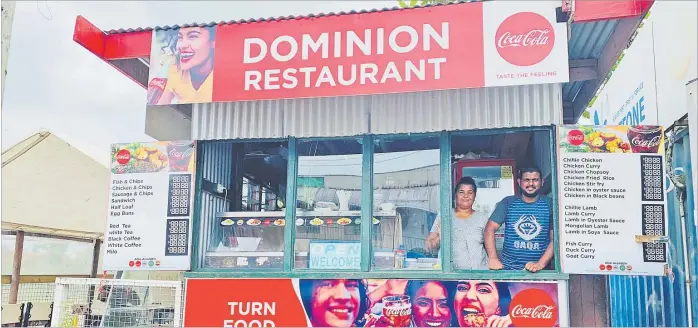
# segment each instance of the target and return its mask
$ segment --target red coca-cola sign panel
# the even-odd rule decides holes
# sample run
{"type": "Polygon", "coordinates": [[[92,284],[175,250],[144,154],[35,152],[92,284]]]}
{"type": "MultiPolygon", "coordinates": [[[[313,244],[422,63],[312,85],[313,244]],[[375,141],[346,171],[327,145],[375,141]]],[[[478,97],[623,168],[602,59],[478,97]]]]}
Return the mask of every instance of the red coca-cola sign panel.
{"type": "Polygon", "coordinates": [[[567,139],[570,144],[574,146],[578,146],[584,143],[585,138],[584,133],[580,130],[572,130],[568,132],[567,139]]]}
{"type": "Polygon", "coordinates": [[[122,148],[116,155],[116,160],[118,164],[123,165],[124,165],[129,162],[131,158],[131,154],[129,150],[123,149],[122,148]]]}
{"type": "Polygon", "coordinates": [[[550,295],[541,289],[531,288],[518,293],[512,300],[510,308],[510,317],[515,327],[549,327],[554,325],[558,319],[558,307],[556,303],[550,296],[550,295]]]}
{"type": "Polygon", "coordinates": [[[508,62],[517,66],[530,66],[539,63],[548,57],[552,51],[556,36],[551,23],[544,17],[537,13],[531,12],[522,12],[513,15],[504,20],[497,30],[496,35],[496,45],[498,53],[508,62]]]}

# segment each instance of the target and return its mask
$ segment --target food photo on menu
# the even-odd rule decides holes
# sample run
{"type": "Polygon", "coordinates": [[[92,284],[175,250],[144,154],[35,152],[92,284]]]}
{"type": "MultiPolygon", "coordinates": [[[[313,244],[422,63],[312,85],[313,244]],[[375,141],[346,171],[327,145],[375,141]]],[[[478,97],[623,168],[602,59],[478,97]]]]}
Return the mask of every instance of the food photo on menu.
{"type": "Polygon", "coordinates": [[[386,279],[327,279],[307,280],[301,279],[299,283],[300,295],[310,324],[314,327],[504,327],[527,326],[558,326],[557,307],[557,284],[551,283],[499,282],[488,280],[465,280],[457,281],[386,279]],[[513,299],[517,294],[521,294],[519,299],[513,299]]]}
{"type": "Polygon", "coordinates": [[[581,126],[567,132],[560,139],[560,146],[567,152],[613,153],[647,153],[656,154],[662,148],[663,138],[663,130],[661,126],[641,125],[635,126],[581,126]]]}

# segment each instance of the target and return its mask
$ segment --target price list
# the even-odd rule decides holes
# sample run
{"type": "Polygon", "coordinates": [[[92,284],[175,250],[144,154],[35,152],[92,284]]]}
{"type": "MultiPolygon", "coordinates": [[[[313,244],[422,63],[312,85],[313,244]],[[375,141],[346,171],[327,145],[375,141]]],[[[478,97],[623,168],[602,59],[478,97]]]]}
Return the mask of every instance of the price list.
{"type": "Polygon", "coordinates": [[[169,185],[167,215],[169,217],[185,217],[190,215],[190,204],[191,182],[191,174],[173,174],[169,176],[169,185]]]}
{"type": "Polygon", "coordinates": [[[166,246],[165,256],[184,256],[188,255],[188,241],[189,219],[167,219],[166,246]]]}
{"type": "MultiPolygon", "coordinates": [[[[660,156],[655,156],[641,155],[642,197],[642,229],[643,235],[650,236],[665,236],[665,208],[663,203],[664,199],[663,172],[663,158],[660,156]]],[[[656,242],[643,243],[643,257],[645,262],[657,262],[661,263],[666,262],[666,254],[667,248],[665,243],[656,242]]]]}
{"type": "Polygon", "coordinates": [[[638,236],[666,236],[666,204],[663,155],[659,130],[646,128],[642,129],[624,126],[597,126],[589,127],[572,126],[561,128],[558,141],[560,145],[559,176],[560,251],[562,268],[565,273],[580,274],[645,275],[663,275],[667,256],[667,244],[660,242],[638,242],[638,236]]]}
{"type": "Polygon", "coordinates": [[[171,174],[169,177],[169,187],[167,212],[168,220],[167,218],[166,235],[165,256],[184,256],[188,255],[188,245],[190,206],[191,202],[192,174],[171,174]]]}
{"type": "Polygon", "coordinates": [[[112,145],[112,157],[109,202],[109,212],[103,259],[104,270],[113,271],[136,270],[189,270],[191,265],[190,233],[193,210],[193,199],[195,176],[196,143],[192,141],[155,141],[112,145]]]}

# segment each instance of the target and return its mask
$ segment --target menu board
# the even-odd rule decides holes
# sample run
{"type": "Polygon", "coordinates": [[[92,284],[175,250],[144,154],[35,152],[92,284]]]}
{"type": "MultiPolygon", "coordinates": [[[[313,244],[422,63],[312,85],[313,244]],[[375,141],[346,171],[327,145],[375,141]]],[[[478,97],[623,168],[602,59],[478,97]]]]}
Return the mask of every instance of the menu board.
{"type": "Polygon", "coordinates": [[[560,248],[562,269],[566,273],[583,274],[632,275],[664,275],[667,258],[667,245],[659,241],[637,242],[635,236],[667,236],[667,212],[664,182],[664,146],[663,129],[659,126],[562,126],[559,130],[559,162],[560,248]]]}
{"type": "Polygon", "coordinates": [[[108,223],[105,236],[103,264],[104,270],[112,271],[127,270],[186,270],[190,269],[191,237],[191,230],[196,152],[195,141],[166,141],[144,143],[114,144],[111,148],[111,170],[109,200],[108,223]]]}

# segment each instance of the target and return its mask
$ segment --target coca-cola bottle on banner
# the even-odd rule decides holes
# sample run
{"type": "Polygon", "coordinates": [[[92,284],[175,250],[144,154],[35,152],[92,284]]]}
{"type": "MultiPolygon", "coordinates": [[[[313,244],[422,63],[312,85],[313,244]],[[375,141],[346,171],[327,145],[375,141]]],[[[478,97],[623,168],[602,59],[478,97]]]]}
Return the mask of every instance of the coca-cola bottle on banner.
{"type": "Polygon", "coordinates": [[[147,105],[156,105],[159,101],[164,92],[165,87],[167,83],[167,78],[153,78],[150,82],[148,86],[147,93],[147,105]]]}
{"type": "Polygon", "coordinates": [[[662,139],[662,127],[660,126],[639,125],[629,127],[627,134],[628,139],[631,147],[632,153],[651,153],[655,154],[658,152],[660,143],[662,139]]]}
{"type": "Polygon", "coordinates": [[[190,161],[192,160],[192,156],[194,152],[194,142],[190,141],[172,141],[168,143],[167,149],[169,161],[169,172],[187,172],[189,168],[190,161]]]}

